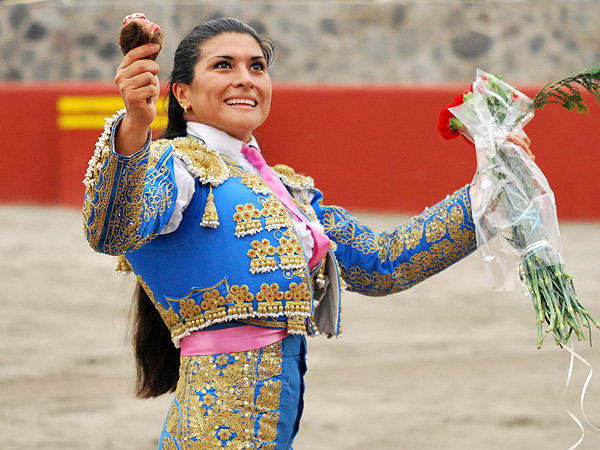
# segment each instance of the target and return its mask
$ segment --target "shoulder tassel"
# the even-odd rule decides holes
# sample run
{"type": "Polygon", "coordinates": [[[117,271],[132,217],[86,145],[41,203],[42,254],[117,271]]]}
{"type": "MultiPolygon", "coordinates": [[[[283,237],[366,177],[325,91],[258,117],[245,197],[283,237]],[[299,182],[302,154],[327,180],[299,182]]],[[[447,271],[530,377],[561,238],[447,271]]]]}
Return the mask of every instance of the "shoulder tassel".
{"type": "Polygon", "coordinates": [[[120,274],[125,274],[130,272],[133,270],[132,267],[126,258],[125,255],[119,255],[118,257],[117,255],[117,260],[114,272],[120,274]]]}
{"type": "Polygon", "coordinates": [[[214,196],[212,192],[212,185],[209,185],[209,193],[207,197],[205,209],[202,220],[201,225],[205,227],[213,228],[217,228],[219,225],[219,220],[217,211],[216,206],[214,200],[214,196]]]}

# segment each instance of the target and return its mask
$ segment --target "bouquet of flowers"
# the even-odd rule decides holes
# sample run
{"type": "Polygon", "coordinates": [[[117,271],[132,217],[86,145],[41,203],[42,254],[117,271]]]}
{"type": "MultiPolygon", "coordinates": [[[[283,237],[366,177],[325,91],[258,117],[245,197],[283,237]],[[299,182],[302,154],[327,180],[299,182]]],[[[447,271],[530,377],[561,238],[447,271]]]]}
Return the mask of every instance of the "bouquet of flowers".
{"type": "Polygon", "coordinates": [[[550,103],[557,103],[571,110],[587,112],[579,87],[586,89],[600,102],[600,68],[594,68],[544,87],[533,100],[495,76],[478,70],[476,80],[469,90],[455,98],[454,102],[441,112],[438,129],[444,138],[450,139],[462,136],[475,145],[478,169],[471,190],[471,197],[478,244],[483,257],[484,267],[493,287],[500,290],[515,288],[514,273],[518,273],[532,300],[535,309],[538,332],[538,349],[542,346],[544,335],[543,324],[547,323],[546,333],[552,332],[559,347],[566,344],[573,333],[581,340],[585,338],[582,328],[588,328],[591,342],[591,324],[600,327],[578,300],[571,277],[564,270],[554,196],[544,175],[522,147],[513,143],[515,136],[524,136],[523,128],[533,117],[535,109],[550,103]]]}

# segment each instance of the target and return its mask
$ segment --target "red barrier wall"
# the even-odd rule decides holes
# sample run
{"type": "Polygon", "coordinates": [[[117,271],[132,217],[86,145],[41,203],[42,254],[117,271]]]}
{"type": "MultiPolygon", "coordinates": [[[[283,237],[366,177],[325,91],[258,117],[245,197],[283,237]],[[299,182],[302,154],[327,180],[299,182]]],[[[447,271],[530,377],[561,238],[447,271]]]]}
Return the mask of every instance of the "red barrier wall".
{"type": "MultiPolygon", "coordinates": [[[[327,203],[344,205],[350,209],[397,212],[419,212],[470,181],[476,166],[472,148],[460,140],[444,141],[436,131],[439,110],[450,102],[465,86],[428,87],[420,86],[345,86],[275,85],[270,119],[256,133],[268,161],[287,164],[314,177],[327,203]]],[[[82,179],[102,127],[98,122],[82,120],[92,114],[97,119],[112,113],[105,104],[114,105],[116,92],[112,84],[82,83],[34,84],[6,83],[0,85],[3,150],[0,154],[4,175],[0,180],[0,201],[80,206],[83,194],[82,179]],[[76,118],[74,125],[65,125],[64,117],[76,118]],[[66,96],[71,100],[66,107],[57,107],[66,96]]],[[[527,128],[538,163],[548,178],[556,196],[559,217],[563,219],[600,219],[600,208],[595,198],[600,186],[597,167],[600,160],[597,148],[600,136],[600,108],[590,100],[590,116],[580,115],[552,105],[539,112],[527,128]]],[[[538,89],[523,89],[530,96],[538,89]]]]}

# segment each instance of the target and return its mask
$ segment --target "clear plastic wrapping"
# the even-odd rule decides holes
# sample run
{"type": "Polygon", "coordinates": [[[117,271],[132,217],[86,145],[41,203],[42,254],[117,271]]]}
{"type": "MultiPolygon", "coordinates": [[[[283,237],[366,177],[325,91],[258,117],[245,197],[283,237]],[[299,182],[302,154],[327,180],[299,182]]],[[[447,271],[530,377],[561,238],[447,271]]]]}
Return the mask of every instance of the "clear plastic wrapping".
{"type": "Polygon", "coordinates": [[[475,143],[478,169],[471,190],[471,197],[478,244],[488,279],[494,290],[512,290],[522,285],[519,279],[519,268],[523,260],[536,253],[547,266],[563,264],[554,196],[544,175],[527,153],[519,146],[506,139],[510,136],[524,136],[523,128],[533,118],[534,110],[532,100],[497,77],[478,70],[472,94],[464,103],[448,110],[466,127],[460,132],[475,143]]]}

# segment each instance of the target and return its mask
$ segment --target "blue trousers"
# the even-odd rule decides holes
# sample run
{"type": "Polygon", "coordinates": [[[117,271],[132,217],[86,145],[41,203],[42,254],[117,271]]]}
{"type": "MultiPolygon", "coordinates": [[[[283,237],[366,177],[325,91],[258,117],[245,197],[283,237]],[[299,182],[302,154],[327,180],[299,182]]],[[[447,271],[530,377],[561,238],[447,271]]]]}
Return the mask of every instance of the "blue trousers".
{"type": "Polygon", "coordinates": [[[289,450],[298,431],[303,406],[306,342],[304,336],[288,335],[285,339],[268,346],[251,351],[201,356],[181,357],[180,375],[175,397],[164,425],[159,444],[159,450],[212,450],[220,448],[237,449],[289,450]]]}

